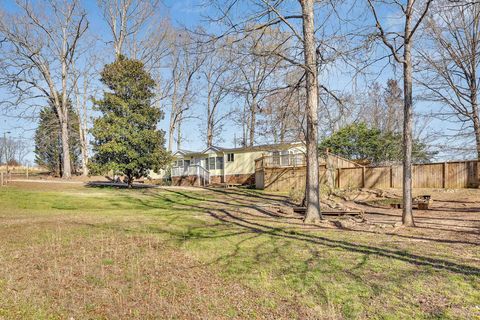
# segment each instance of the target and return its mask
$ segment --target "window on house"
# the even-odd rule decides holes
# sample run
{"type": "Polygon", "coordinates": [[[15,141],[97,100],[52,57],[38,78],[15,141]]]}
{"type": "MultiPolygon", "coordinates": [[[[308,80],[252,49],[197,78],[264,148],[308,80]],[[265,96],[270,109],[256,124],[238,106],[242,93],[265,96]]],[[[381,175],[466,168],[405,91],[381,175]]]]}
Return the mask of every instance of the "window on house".
{"type": "Polygon", "coordinates": [[[228,153],[227,156],[227,162],[234,162],[234,153],[228,153]]]}
{"type": "Polygon", "coordinates": [[[280,163],[280,152],[278,151],[273,151],[272,154],[272,164],[275,165],[279,165],[280,163]]]}
{"type": "Polygon", "coordinates": [[[209,159],[208,157],[209,169],[210,170],[215,170],[215,162],[216,158],[214,157],[210,157],[209,159]]]}
{"type": "Polygon", "coordinates": [[[190,160],[184,160],[184,165],[185,167],[190,166],[190,160]]]}
{"type": "Polygon", "coordinates": [[[216,157],[216,169],[223,169],[224,159],[223,157],[216,157]]]}
{"type": "Polygon", "coordinates": [[[289,165],[290,163],[290,158],[288,149],[280,152],[281,156],[281,163],[279,163],[283,166],[289,165]]]}
{"type": "Polygon", "coordinates": [[[177,162],[177,166],[180,167],[184,166],[183,165],[183,160],[178,160],[177,162]]]}

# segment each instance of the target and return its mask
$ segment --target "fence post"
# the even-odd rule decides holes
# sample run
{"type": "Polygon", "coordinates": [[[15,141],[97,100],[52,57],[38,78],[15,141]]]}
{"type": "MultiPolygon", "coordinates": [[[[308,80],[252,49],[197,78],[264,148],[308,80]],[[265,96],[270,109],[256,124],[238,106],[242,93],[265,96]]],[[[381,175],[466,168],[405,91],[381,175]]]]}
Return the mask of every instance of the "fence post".
{"type": "Polygon", "coordinates": [[[0,174],[0,187],[3,186],[4,182],[4,175],[2,171],[0,174]]]}
{"type": "Polygon", "coordinates": [[[340,168],[336,169],[338,170],[337,177],[337,179],[338,189],[342,188],[341,187],[341,183],[340,176],[341,170],[340,168]]]}
{"type": "Polygon", "coordinates": [[[26,178],[28,181],[29,177],[29,166],[27,163],[26,170],[26,178]]]}
{"type": "Polygon", "coordinates": [[[448,184],[447,185],[448,168],[448,163],[446,162],[445,161],[442,165],[443,170],[442,179],[442,188],[447,188],[448,184]]]}
{"type": "Polygon", "coordinates": [[[480,161],[478,161],[476,162],[477,170],[477,188],[480,188],[480,161]]]}
{"type": "Polygon", "coordinates": [[[362,188],[365,188],[365,166],[362,166],[362,188]]]}
{"type": "Polygon", "coordinates": [[[391,165],[390,168],[390,188],[392,188],[393,190],[394,186],[394,182],[393,169],[393,165],[391,165]]]}

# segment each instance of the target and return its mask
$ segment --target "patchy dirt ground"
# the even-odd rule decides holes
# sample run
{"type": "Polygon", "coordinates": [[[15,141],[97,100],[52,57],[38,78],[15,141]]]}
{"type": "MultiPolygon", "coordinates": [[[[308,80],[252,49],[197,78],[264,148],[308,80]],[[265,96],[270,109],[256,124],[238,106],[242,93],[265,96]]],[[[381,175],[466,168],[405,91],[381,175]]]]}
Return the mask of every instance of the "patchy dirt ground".
{"type": "Polygon", "coordinates": [[[401,190],[392,190],[376,193],[359,191],[346,196],[347,201],[342,202],[364,211],[367,224],[366,228],[360,224],[352,225],[352,228],[366,231],[374,229],[383,228],[385,232],[407,237],[412,241],[434,241],[450,243],[480,244],[480,189],[442,190],[428,189],[415,190],[415,196],[424,195],[430,195],[432,200],[428,210],[422,210],[414,209],[415,228],[398,228],[402,213],[402,209],[395,209],[388,205],[390,201],[400,201],[401,190]],[[377,226],[372,229],[372,225],[377,226]]]}
{"type": "Polygon", "coordinates": [[[323,203],[325,220],[317,224],[303,224],[302,214],[295,212],[287,196],[245,189],[147,188],[133,190],[87,186],[77,183],[47,183],[15,182],[9,187],[0,189],[0,253],[0,319],[111,318],[276,319],[306,319],[431,318],[474,319],[480,317],[480,237],[480,190],[417,190],[417,195],[428,194],[434,199],[430,210],[414,210],[417,228],[400,228],[401,209],[391,209],[387,203],[398,200],[400,190],[366,190],[340,194],[323,203]],[[349,214],[337,215],[343,209],[349,214]],[[363,215],[350,215],[357,210],[363,215]]]}

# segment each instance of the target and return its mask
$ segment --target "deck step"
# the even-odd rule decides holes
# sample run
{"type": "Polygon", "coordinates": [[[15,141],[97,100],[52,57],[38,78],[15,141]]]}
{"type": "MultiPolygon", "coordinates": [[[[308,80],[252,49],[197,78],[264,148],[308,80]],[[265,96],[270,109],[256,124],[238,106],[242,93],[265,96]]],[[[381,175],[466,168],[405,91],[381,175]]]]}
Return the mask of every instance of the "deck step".
{"type": "MultiPolygon", "coordinates": [[[[321,211],[322,216],[323,215],[336,216],[346,216],[344,215],[355,216],[363,214],[359,211],[321,211]]],[[[306,207],[293,207],[294,212],[301,213],[305,213],[306,209],[306,207]]]]}

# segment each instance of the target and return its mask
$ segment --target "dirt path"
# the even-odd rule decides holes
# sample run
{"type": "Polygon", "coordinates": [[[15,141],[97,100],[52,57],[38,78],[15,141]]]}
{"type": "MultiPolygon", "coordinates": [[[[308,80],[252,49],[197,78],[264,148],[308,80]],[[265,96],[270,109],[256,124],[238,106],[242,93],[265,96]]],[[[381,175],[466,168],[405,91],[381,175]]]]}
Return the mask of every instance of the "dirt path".
{"type": "MultiPolygon", "coordinates": [[[[460,190],[452,193],[433,191],[429,191],[433,199],[433,203],[429,210],[414,210],[414,216],[416,224],[416,228],[400,228],[402,210],[380,205],[363,203],[356,201],[346,201],[341,205],[364,211],[365,221],[361,222],[354,218],[331,215],[325,216],[327,222],[315,225],[305,225],[302,221],[303,215],[294,213],[290,214],[279,212],[278,206],[288,206],[288,198],[284,196],[260,194],[253,195],[235,189],[227,190],[210,190],[215,199],[209,202],[210,209],[228,210],[251,222],[264,222],[293,229],[314,230],[321,228],[333,229],[338,228],[367,233],[378,233],[397,236],[399,240],[422,242],[430,242],[473,245],[480,245],[480,190],[460,190]]],[[[332,212],[336,210],[324,206],[323,210],[332,212]]]]}

